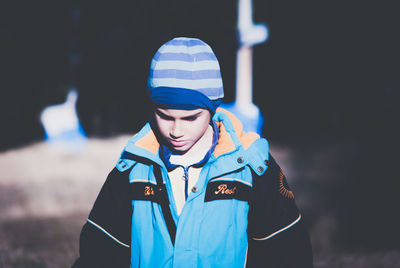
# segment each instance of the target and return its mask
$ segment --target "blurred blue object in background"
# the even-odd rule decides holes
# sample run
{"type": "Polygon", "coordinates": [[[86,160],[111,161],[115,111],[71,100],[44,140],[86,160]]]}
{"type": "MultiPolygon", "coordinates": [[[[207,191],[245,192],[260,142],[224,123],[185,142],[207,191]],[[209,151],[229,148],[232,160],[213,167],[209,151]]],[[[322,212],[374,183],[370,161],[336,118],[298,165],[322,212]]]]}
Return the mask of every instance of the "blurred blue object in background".
{"type": "Polygon", "coordinates": [[[243,129],[247,132],[252,131],[261,135],[264,119],[258,107],[252,101],[252,75],[252,57],[253,55],[252,46],[265,42],[268,37],[268,29],[266,25],[262,24],[254,24],[252,17],[252,4],[251,0],[238,0],[238,24],[239,48],[237,52],[236,67],[236,91],[235,102],[226,104],[224,102],[221,107],[233,113],[240,119],[243,124],[243,129]]]}
{"type": "Polygon", "coordinates": [[[235,115],[241,122],[243,125],[243,130],[246,132],[255,132],[261,135],[262,133],[262,129],[264,121],[264,119],[260,111],[257,106],[253,104],[253,107],[249,106],[248,109],[245,107],[241,107],[235,102],[231,103],[221,103],[220,107],[229,111],[235,115]]]}
{"type": "Polygon", "coordinates": [[[78,93],[75,88],[71,88],[67,95],[65,103],[49,106],[47,107],[41,112],[40,119],[45,132],[45,138],[48,144],[69,152],[80,152],[85,148],[87,137],[79,120],[76,109],[76,104],[78,97],[78,93]]]}
{"type": "Polygon", "coordinates": [[[241,107],[234,102],[232,103],[221,103],[220,107],[225,109],[232,113],[242,122],[243,126],[243,130],[246,132],[255,132],[259,134],[260,136],[262,133],[262,129],[264,122],[264,118],[256,105],[253,106],[255,107],[248,107],[251,109],[246,109],[245,107],[241,107]],[[256,108],[255,110],[252,108],[256,108]]]}

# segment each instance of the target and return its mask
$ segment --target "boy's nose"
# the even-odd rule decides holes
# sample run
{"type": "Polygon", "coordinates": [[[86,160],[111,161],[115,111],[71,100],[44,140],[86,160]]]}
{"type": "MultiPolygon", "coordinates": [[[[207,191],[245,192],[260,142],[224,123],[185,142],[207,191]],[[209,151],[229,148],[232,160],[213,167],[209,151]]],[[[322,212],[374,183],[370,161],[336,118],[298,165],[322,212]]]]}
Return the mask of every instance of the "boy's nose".
{"type": "Polygon", "coordinates": [[[171,129],[170,132],[171,137],[175,139],[178,138],[182,137],[183,135],[183,131],[181,123],[179,121],[175,121],[173,124],[171,129]]]}

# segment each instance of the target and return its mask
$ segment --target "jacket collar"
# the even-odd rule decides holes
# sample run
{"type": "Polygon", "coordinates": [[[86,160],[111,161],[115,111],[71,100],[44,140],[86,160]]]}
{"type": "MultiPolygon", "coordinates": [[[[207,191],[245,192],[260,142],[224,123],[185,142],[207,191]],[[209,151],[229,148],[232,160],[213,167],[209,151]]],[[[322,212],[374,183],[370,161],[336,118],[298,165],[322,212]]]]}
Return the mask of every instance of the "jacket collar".
{"type": "MultiPolygon", "coordinates": [[[[213,137],[212,144],[208,151],[203,158],[203,159],[196,163],[192,163],[190,166],[196,167],[200,167],[204,165],[210,158],[213,153],[218,142],[219,134],[219,130],[217,125],[215,121],[210,122],[213,132],[213,137]]],[[[166,145],[162,144],[161,144],[160,148],[160,152],[159,154],[166,166],[168,170],[171,170],[179,166],[179,165],[171,163],[170,158],[173,154],[173,153],[166,145]]]]}
{"type": "Polygon", "coordinates": [[[218,157],[221,155],[235,151],[238,148],[242,147],[246,149],[258,139],[261,137],[258,134],[253,132],[245,133],[243,130],[242,124],[233,114],[226,110],[221,108],[218,108],[216,113],[212,119],[216,122],[220,131],[219,140],[214,152],[214,157],[218,157]]]}
{"type": "MultiPolygon", "coordinates": [[[[241,122],[231,113],[221,108],[218,108],[213,118],[219,130],[218,141],[210,160],[213,162],[219,159],[232,163],[232,157],[237,157],[236,161],[237,165],[222,165],[229,169],[236,169],[248,164],[253,168],[256,173],[261,174],[266,170],[265,160],[268,160],[268,142],[264,139],[260,139],[259,135],[252,132],[244,133],[241,122]]],[[[163,167],[166,167],[159,155],[160,145],[151,127],[150,123],[147,123],[138,133],[129,140],[121,155],[121,159],[131,159],[137,157],[147,159],[158,164],[163,167]]]]}

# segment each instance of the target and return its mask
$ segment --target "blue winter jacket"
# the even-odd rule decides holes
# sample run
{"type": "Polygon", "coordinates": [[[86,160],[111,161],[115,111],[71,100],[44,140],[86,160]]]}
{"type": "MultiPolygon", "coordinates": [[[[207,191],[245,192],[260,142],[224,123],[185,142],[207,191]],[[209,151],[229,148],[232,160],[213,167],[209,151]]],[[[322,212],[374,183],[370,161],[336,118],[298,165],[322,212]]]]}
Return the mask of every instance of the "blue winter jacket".
{"type": "Polygon", "coordinates": [[[184,267],[312,267],[311,249],[307,233],[301,222],[301,217],[294,202],[294,195],[289,189],[282,171],[268,152],[268,142],[254,133],[244,133],[241,128],[241,124],[231,113],[219,108],[213,118],[219,129],[218,142],[213,153],[207,163],[203,166],[197,183],[190,193],[181,214],[178,216],[166,167],[159,155],[160,146],[150,124],[146,124],[139,133],[129,140],[115,168],[110,174],[98,197],[81,234],[80,257],[75,263],[73,267],[184,267]],[[284,255],[288,253],[297,255],[289,262],[284,255]],[[156,177],[161,176],[158,185],[156,177]]]}

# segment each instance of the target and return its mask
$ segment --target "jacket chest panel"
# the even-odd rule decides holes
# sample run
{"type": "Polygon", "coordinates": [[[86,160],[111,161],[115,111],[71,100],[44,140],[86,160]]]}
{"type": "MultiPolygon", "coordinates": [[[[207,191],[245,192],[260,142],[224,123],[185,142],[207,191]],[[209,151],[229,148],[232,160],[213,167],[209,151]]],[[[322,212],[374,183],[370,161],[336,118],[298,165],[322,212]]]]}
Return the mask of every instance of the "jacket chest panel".
{"type": "MultiPolygon", "coordinates": [[[[248,202],[249,195],[252,185],[251,172],[248,167],[245,167],[221,176],[209,178],[208,167],[204,167],[200,175],[197,184],[198,192],[191,192],[179,218],[176,218],[177,228],[174,247],[172,245],[162,212],[160,204],[160,199],[152,173],[145,169],[141,174],[147,174],[148,178],[132,176],[130,178],[132,191],[132,258],[140,259],[139,266],[152,267],[208,267],[212,264],[218,263],[222,267],[244,267],[247,242],[247,216],[249,207],[248,202]],[[160,256],[156,261],[154,256],[160,256]]],[[[166,183],[169,199],[173,196],[171,186],[167,178],[166,183]]],[[[170,202],[170,208],[174,210],[174,201],[170,202]]]]}

